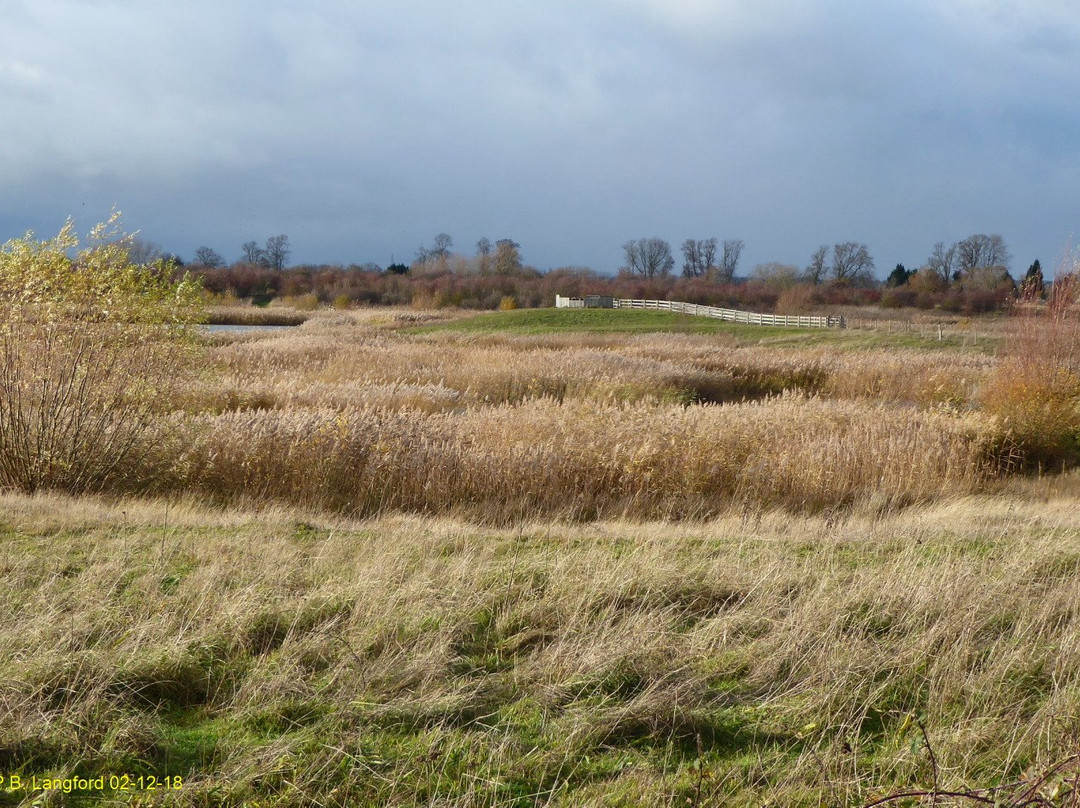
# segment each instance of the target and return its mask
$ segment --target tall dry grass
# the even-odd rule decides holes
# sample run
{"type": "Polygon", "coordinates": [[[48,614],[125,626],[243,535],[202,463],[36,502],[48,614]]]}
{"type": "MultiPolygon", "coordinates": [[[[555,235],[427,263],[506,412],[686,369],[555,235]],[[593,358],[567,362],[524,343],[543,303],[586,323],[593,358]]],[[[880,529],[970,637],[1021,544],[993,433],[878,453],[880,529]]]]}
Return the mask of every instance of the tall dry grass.
{"type": "Polygon", "coordinates": [[[925,408],[937,406],[971,407],[996,360],[980,354],[939,351],[893,350],[840,351],[824,349],[740,347],[727,340],[683,335],[635,335],[463,336],[447,334],[411,338],[377,329],[340,325],[307,328],[295,335],[240,340],[224,337],[214,351],[219,374],[193,391],[188,409],[235,407],[245,394],[271,407],[343,407],[360,403],[443,411],[470,405],[495,405],[541,398],[580,399],[604,403],[627,402],[725,403],[759,399],[792,390],[834,398],[893,402],[925,408]]]}
{"type": "Polygon", "coordinates": [[[1026,464],[1031,467],[1058,468],[1076,463],[1080,458],[1080,312],[1078,300],[1078,282],[1075,274],[1066,274],[1055,281],[1049,300],[1045,305],[1033,302],[1022,303],[1017,306],[999,368],[986,388],[982,399],[987,410],[1001,418],[1004,427],[1022,450],[1026,464]]]}
{"type": "Polygon", "coordinates": [[[993,487],[1003,468],[997,426],[972,409],[980,386],[993,370],[994,358],[968,353],[741,347],[730,339],[676,335],[407,335],[392,330],[394,320],[365,324],[352,314],[316,318],[292,334],[218,339],[210,354],[215,370],[178,400],[173,422],[189,437],[183,453],[168,455],[177,472],[165,486],[226,502],[284,502],[360,514],[402,510],[502,521],[542,515],[581,518],[618,514],[646,518],[695,518],[738,507],[823,511],[871,500],[886,508],[993,487]]]}
{"type": "Polygon", "coordinates": [[[549,399],[435,414],[362,408],[338,410],[261,410],[200,416],[184,422],[190,440],[179,465],[185,476],[175,484],[221,502],[276,501],[362,514],[396,510],[458,514],[476,519],[502,521],[540,515],[579,518],[619,515],[652,518],[700,518],[736,505],[817,512],[872,499],[885,508],[981,490],[997,477],[994,434],[976,417],[787,396],[753,404],[714,406],[570,404],[549,399]]]}
{"type": "MultiPolygon", "coordinates": [[[[542,515],[577,518],[627,514],[640,518],[697,518],[732,506],[827,511],[870,499],[887,508],[988,489],[1003,470],[1000,432],[971,407],[995,360],[967,353],[740,347],[731,337],[639,336],[407,334],[394,330],[402,313],[380,313],[381,323],[360,312],[316,317],[290,334],[213,337],[204,374],[190,384],[158,389],[145,405],[145,424],[183,441],[145,440],[125,470],[97,487],[114,492],[197,493],[219,503],[275,501],[361,514],[400,510],[502,521],[542,515]]],[[[130,406],[118,400],[93,412],[128,414],[130,406]]],[[[84,451],[86,458],[112,458],[115,453],[84,451]]],[[[137,372],[146,355],[130,351],[137,372]]],[[[123,378],[142,378],[128,367],[123,378]]]]}

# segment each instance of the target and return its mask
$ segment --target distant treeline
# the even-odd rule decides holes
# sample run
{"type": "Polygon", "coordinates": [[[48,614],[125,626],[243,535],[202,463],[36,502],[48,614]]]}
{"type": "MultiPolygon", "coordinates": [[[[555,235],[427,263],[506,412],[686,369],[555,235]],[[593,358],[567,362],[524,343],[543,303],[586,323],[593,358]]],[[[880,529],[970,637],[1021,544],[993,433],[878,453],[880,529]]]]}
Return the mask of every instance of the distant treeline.
{"type": "Polygon", "coordinates": [[[189,267],[209,292],[222,298],[244,299],[262,305],[279,298],[310,306],[403,305],[480,309],[551,307],[557,293],[565,296],[608,295],[624,298],[670,300],[788,314],[806,313],[829,305],[874,305],[936,309],[965,313],[981,313],[1001,309],[1016,293],[1013,284],[974,288],[956,284],[941,288],[920,288],[916,286],[850,285],[832,282],[814,284],[788,277],[761,277],[729,282],[673,276],[648,278],[625,273],[612,277],[588,269],[563,268],[542,272],[526,267],[512,273],[481,274],[450,269],[396,272],[369,267],[301,266],[280,270],[244,263],[217,268],[189,267]]]}

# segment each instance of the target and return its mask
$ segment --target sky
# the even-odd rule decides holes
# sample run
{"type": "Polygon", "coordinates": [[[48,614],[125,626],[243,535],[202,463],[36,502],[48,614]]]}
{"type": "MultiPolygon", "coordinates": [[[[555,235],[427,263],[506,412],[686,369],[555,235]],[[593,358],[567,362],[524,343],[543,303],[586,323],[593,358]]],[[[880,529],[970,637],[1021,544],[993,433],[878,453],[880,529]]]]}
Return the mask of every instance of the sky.
{"type": "Polygon", "coordinates": [[[676,251],[685,238],[741,238],[746,245],[738,273],[771,260],[805,266],[818,245],[850,241],[866,243],[882,278],[898,261],[917,268],[940,240],[948,245],[975,233],[1001,233],[1013,255],[1012,272],[1021,275],[1036,257],[1050,270],[1070,251],[1080,216],[1080,8],[1073,0],[533,0],[364,0],[0,0],[0,242],[30,231],[53,236],[70,215],[83,233],[119,209],[126,229],[188,260],[200,245],[236,261],[244,242],[287,233],[294,263],[407,263],[440,232],[452,235],[455,251],[471,255],[478,238],[517,240],[525,262],[541,269],[576,265],[613,273],[623,262],[622,243],[641,237],[664,237],[676,251]]]}

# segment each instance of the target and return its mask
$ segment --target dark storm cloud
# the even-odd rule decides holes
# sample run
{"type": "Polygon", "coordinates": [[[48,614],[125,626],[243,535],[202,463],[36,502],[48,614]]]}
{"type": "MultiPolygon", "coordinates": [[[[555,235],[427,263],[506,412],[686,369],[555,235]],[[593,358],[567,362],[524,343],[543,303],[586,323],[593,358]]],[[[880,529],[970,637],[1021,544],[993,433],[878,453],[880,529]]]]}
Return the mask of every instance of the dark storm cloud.
{"type": "Polygon", "coordinates": [[[1075,109],[1080,14],[1064,3],[957,0],[950,2],[681,2],[597,0],[588,3],[284,2],[35,2],[0,3],[0,96],[6,112],[0,154],[0,230],[9,237],[30,226],[47,234],[73,213],[86,225],[120,206],[130,226],[184,256],[203,243],[235,258],[241,242],[286,231],[294,243],[294,260],[342,262],[410,258],[418,245],[444,230],[465,250],[482,235],[520,240],[527,259],[541,267],[580,263],[613,270],[620,260],[619,244],[630,237],[742,237],[747,241],[746,266],[765,259],[804,262],[819,242],[867,241],[881,268],[895,261],[920,262],[937,240],[955,240],[976,232],[1002,232],[1020,262],[1052,259],[1074,227],[1079,117],[1075,109]]]}

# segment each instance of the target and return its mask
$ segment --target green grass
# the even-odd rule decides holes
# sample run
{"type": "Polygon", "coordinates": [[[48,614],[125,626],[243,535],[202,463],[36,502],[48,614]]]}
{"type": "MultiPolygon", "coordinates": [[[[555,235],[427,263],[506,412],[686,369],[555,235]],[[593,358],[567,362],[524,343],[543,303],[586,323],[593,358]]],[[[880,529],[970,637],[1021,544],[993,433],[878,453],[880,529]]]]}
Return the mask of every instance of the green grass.
{"type": "Polygon", "coordinates": [[[523,334],[534,335],[570,332],[601,333],[632,333],[649,332],[744,335],[759,338],[797,332],[804,333],[809,329],[790,329],[732,324],[709,318],[661,311],[597,309],[562,309],[547,308],[492,312],[488,312],[442,324],[418,327],[409,331],[416,333],[440,331],[523,334]]]}
{"type": "MultiPolygon", "coordinates": [[[[1044,768],[1070,751],[1080,671],[1058,652],[1074,630],[1078,522],[1072,493],[1051,502],[979,500],[907,514],[833,520],[734,515],[703,526],[542,524],[503,531],[445,520],[387,517],[366,522],[324,521],[312,516],[171,511],[163,506],[5,497],[2,509],[0,601],[11,611],[0,631],[0,776],[122,775],[184,778],[177,793],[109,790],[81,795],[89,805],[275,806],[796,805],[862,805],[873,795],[931,781],[932,769],[918,721],[928,729],[947,786],[988,785],[1044,768]]],[[[31,804],[0,788],[0,805],[31,804]]]]}
{"type": "Polygon", "coordinates": [[[740,345],[759,345],[778,348],[813,347],[831,347],[842,350],[880,349],[967,350],[991,354],[999,348],[1000,340],[991,336],[980,336],[977,342],[961,335],[950,334],[940,341],[931,332],[808,328],[788,328],[730,323],[705,317],[650,310],[584,309],[542,308],[481,313],[442,323],[403,329],[405,333],[420,334],[438,332],[520,335],[531,336],[564,333],[679,333],[724,336],[740,345]]]}

